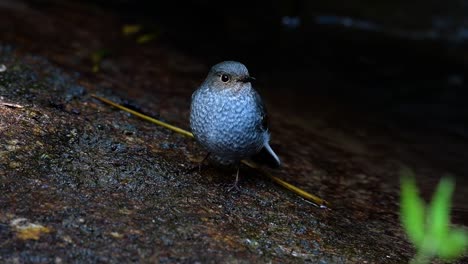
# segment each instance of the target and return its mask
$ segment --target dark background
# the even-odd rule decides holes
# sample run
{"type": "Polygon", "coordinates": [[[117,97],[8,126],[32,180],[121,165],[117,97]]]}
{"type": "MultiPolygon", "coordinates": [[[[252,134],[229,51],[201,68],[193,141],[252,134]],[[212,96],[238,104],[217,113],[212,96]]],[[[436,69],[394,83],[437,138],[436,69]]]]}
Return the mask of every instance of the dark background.
{"type": "MultiPolygon", "coordinates": [[[[413,118],[426,125],[454,125],[453,130],[458,134],[466,135],[466,129],[462,125],[466,119],[468,111],[465,103],[466,91],[466,41],[468,37],[467,18],[468,4],[463,1],[375,1],[328,1],[324,2],[310,1],[223,1],[112,1],[80,1],[120,13],[123,21],[145,24],[151,31],[158,32],[159,40],[198,58],[209,66],[227,58],[244,62],[254,75],[265,74],[260,83],[275,88],[279,86],[286,87],[291,92],[305,92],[310,96],[324,96],[366,111],[385,112],[394,115],[413,118]],[[295,21],[288,24],[288,17],[295,21]]],[[[38,5],[54,1],[36,1],[38,5]]]]}

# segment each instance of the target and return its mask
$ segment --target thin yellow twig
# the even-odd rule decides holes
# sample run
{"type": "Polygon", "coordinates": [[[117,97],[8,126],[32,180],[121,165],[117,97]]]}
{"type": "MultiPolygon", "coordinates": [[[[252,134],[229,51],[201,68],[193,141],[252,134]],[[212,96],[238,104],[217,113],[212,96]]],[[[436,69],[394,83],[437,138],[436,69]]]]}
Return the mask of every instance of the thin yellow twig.
{"type": "Polygon", "coordinates": [[[324,208],[328,208],[329,205],[327,201],[298,187],[295,186],[275,176],[274,176],[263,170],[257,165],[254,163],[250,161],[244,160],[241,162],[251,168],[256,169],[271,180],[281,186],[304,198],[305,199],[314,203],[318,205],[319,207],[324,208]]]}
{"type": "Polygon", "coordinates": [[[24,108],[22,105],[10,103],[2,102],[0,102],[0,105],[12,108],[24,108]]]}
{"type": "Polygon", "coordinates": [[[190,132],[177,127],[166,123],[148,116],[118,104],[112,101],[102,97],[100,97],[94,94],[91,94],[91,96],[105,103],[120,109],[124,111],[139,117],[143,119],[169,129],[185,136],[193,138],[194,137],[192,133],[190,132]]]}
{"type": "MultiPolygon", "coordinates": [[[[322,208],[328,208],[328,202],[293,185],[275,176],[274,176],[263,170],[257,165],[251,161],[242,160],[242,163],[249,167],[260,171],[264,175],[274,182],[283,187],[302,197],[307,200],[312,202],[316,204],[322,208]]],[[[166,123],[143,114],[125,107],[105,98],[98,96],[94,94],[91,94],[92,97],[97,99],[103,102],[148,121],[171,130],[175,132],[191,138],[194,138],[193,134],[190,132],[172,125],[166,123]]]]}

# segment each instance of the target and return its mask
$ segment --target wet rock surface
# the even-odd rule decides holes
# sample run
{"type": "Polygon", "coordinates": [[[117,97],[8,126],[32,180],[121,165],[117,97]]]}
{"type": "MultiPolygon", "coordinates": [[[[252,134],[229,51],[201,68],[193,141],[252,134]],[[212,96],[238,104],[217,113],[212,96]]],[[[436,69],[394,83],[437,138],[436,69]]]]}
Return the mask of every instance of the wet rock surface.
{"type": "MultiPolygon", "coordinates": [[[[241,172],[240,192],[228,192],[234,171],[213,168],[187,173],[205,154],[193,141],[103,104],[89,96],[95,93],[180,127],[187,128],[190,95],[209,69],[206,64],[171,47],[162,40],[142,46],[120,34],[121,21],[110,13],[82,7],[52,7],[36,10],[17,6],[0,10],[1,30],[0,63],[7,67],[0,74],[0,108],[0,261],[8,263],[133,262],[259,262],[368,263],[405,263],[415,254],[398,223],[398,169],[404,163],[424,175],[423,194],[428,197],[441,174],[452,168],[459,175],[467,170],[459,165],[465,158],[466,140],[435,132],[424,134],[396,123],[384,123],[378,115],[363,116],[318,98],[301,104],[307,111],[287,107],[298,98],[281,96],[281,88],[269,91],[259,87],[271,112],[273,143],[285,165],[272,173],[328,200],[332,207],[328,210],[320,209],[245,168],[241,172]],[[91,54],[112,46],[112,55],[101,60],[99,72],[93,74],[91,54]],[[438,158],[444,151],[452,158],[438,158]]],[[[465,225],[467,208],[464,204],[467,181],[459,177],[455,196],[454,221],[465,225]]]]}

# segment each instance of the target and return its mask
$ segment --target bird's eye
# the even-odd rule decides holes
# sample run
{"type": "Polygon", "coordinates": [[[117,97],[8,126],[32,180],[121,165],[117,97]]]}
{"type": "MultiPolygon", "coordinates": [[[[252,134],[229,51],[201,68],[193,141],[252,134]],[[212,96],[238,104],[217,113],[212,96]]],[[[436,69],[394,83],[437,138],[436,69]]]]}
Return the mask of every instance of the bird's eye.
{"type": "Polygon", "coordinates": [[[226,82],[225,83],[229,81],[230,80],[230,76],[226,74],[222,74],[221,77],[222,82],[226,82]]]}

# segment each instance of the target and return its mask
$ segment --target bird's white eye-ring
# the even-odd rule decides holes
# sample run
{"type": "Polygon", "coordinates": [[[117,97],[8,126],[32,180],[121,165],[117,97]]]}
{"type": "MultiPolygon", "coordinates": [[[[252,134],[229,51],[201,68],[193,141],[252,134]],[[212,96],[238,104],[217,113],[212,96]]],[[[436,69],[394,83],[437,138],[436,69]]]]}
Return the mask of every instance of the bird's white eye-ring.
{"type": "Polygon", "coordinates": [[[225,83],[229,81],[230,80],[230,76],[226,74],[222,74],[221,77],[221,81],[225,83]]]}

